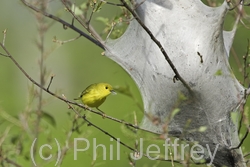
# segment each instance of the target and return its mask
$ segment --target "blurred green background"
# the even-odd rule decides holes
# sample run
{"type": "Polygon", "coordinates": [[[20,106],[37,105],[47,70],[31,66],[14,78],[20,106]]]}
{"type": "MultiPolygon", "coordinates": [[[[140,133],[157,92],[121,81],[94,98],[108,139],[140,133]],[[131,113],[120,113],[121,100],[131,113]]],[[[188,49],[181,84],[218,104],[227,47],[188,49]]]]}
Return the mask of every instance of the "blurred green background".
{"type": "MultiPolygon", "coordinates": [[[[137,106],[142,104],[140,94],[135,84],[128,74],[120,67],[116,63],[101,55],[102,50],[91,42],[82,37],[75,41],[60,45],[52,41],[55,35],[58,40],[67,40],[76,37],[78,34],[69,29],[65,30],[60,23],[54,23],[45,35],[45,51],[48,52],[52,51],[44,62],[48,75],[55,75],[50,90],[57,93],[59,95],[63,94],[70,100],[78,96],[80,92],[90,84],[98,82],[107,82],[114,86],[128,86],[134,97],[134,99],[122,94],[108,97],[107,100],[100,108],[111,116],[134,123],[134,114],[135,112],[139,123],[143,115],[141,109],[137,106]]],[[[37,23],[33,13],[18,0],[2,0],[0,3],[0,31],[7,29],[6,47],[29,75],[38,82],[39,80],[39,69],[38,62],[40,58],[40,53],[35,44],[38,39],[37,23]]],[[[38,90],[37,86],[33,88],[32,84],[8,58],[0,56],[0,112],[9,114],[15,118],[20,119],[24,117],[21,113],[32,113],[37,109],[38,101],[33,94],[38,90]]],[[[116,142],[112,141],[109,137],[93,127],[84,125],[80,127],[80,132],[74,132],[68,141],[69,149],[61,166],[115,166],[129,166],[128,155],[131,151],[121,145],[120,160],[115,156],[113,161],[107,154],[107,160],[103,161],[102,149],[98,147],[98,154],[97,161],[93,161],[93,152],[92,145],[96,137],[96,144],[112,145],[114,152],[117,150],[116,142]],[[83,152],[79,152],[77,160],[73,160],[73,138],[88,138],[90,142],[90,147],[88,151],[83,152]]],[[[61,148],[66,144],[67,136],[71,130],[74,117],[73,111],[69,110],[66,104],[52,97],[43,91],[43,110],[55,119],[56,124],[51,123],[51,119],[42,119],[38,146],[48,143],[52,145],[54,149],[44,148],[43,154],[48,156],[51,154],[56,155],[56,143],[54,137],[59,141],[61,148]]],[[[33,139],[31,135],[25,130],[13,124],[18,124],[18,121],[2,114],[0,118],[0,136],[2,140],[0,142],[4,155],[23,166],[31,166],[30,149],[33,139]]],[[[132,147],[134,147],[136,136],[122,125],[101,117],[94,114],[90,114],[86,111],[80,111],[86,113],[90,121],[102,128],[132,147]]],[[[231,56],[230,61],[232,67],[238,79],[242,80],[241,68],[237,65],[242,64],[242,56],[246,53],[247,41],[250,35],[249,30],[242,26],[239,26],[233,47],[239,58],[231,56]]],[[[53,13],[71,22],[71,18],[59,1],[51,0],[49,10],[53,13]]],[[[120,13],[120,8],[106,5],[98,15],[111,18],[120,13]]],[[[166,166],[166,162],[154,161],[143,158],[136,162],[136,166],[166,166]]],[[[36,159],[38,166],[54,166],[56,159],[55,155],[52,160],[45,161],[37,156],[36,159]]],[[[102,23],[98,22],[93,19],[92,25],[100,31],[106,27],[102,23]]],[[[233,26],[233,18],[229,16],[226,20],[226,30],[233,26]]],[[[35,123],[35,115],[28,123],[31,130],[35,123]]],[[[79,148],[86,148],[86,142],[79,142],[79,148]]],[[[1,33],[0,37],[1,41],[3,36],[1,33]]],[[[47,79],[46,85],[50,82],[47,79]]],[[[245,150],[250,150],[250,146],[245,150]]],[[[108,152],[113,149],[108,148],[108,152]]],[[[50,23],[49,18],[46,22],[50,23]]]]}

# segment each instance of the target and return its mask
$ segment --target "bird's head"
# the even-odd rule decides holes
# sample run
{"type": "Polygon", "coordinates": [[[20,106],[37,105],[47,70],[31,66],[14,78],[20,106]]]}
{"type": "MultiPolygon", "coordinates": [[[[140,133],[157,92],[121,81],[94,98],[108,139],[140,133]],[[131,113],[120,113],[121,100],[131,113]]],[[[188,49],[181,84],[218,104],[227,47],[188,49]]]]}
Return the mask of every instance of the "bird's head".
{"type": "Polygon", "coordinates": [[[107,83],[100,83],[96,86],[98,86],[98,89],[104,97],[105,97],[111,94],[116,94],[116,93],[111,85],[107,83]]]}

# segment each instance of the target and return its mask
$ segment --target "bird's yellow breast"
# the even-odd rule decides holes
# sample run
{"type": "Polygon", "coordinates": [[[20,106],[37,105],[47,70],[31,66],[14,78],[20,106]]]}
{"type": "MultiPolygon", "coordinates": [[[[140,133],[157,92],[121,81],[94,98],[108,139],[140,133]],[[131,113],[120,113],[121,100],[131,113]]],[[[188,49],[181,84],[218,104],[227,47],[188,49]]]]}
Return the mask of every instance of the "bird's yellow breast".
{"type": "Polygon", "coordinates": [[[98,92],[92,93],[94,92],[86,94],[83,97],[82,95],[82,100],[83,104],[84,104],[90,107],[98,107],[106,100],[106,96],[104,97],[99,93],[98,92]]]}

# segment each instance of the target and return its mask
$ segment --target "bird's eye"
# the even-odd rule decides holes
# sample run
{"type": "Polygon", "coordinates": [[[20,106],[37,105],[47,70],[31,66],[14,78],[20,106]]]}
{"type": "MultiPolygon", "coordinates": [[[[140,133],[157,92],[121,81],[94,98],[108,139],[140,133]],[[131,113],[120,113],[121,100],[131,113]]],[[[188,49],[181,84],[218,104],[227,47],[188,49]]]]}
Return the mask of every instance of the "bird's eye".
{"type": "Polygon", "coordinates": [[[108,89],[108,86],[106,86],[105,89],[108,89]]]}

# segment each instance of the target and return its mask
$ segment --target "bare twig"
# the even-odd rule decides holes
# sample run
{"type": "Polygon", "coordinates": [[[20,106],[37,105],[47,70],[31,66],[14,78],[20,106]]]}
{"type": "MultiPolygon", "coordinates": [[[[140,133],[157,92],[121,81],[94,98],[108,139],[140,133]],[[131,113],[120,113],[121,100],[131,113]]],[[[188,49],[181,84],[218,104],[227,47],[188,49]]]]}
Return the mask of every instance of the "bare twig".
{"type": "MultiPolygon", "coordinates": [[[[97,41],[102,45],[102,49],[104,49],[105,51],[105,49],[101,42],[102,40],[98,33],[95,30],[91,25],[92,24],[87,23],[90,21],[88,19],[87,21],[86,15],[81,15],[80,18],[76,16],[75,12],[71,10],[71,7],[70,9],[69,5],[72,6],[72,3],[70,1],[66,0],[61,0],[61,1],[69,13],[73,16],[73,20],[77,20],[89,33],[90,35],[96,39],[96,41],[97,41]]],[[[73,25],[73,22],[72,23],[73,25]]]]}
{"type": "Polygon", "coordinates": [[[246,50],[247,48],[247,51],[245,55],[243,57],[244,64],[243,69],[243,83],[244,87],[246,83],[246,79],[248,78],[247,68],[248,66],[247,62],[247,59],[249,55],[249,45],[250,47],[249,42],[249,38],[248,40],[248,44],[246,50]]]}
{"type": "MultiPolygon", "coordinates": [[[[246,80],[248,77],[247,69],[248,65],[247,64],[247,60],[249,52],[249,41],[248,39],[247,51],[245,55],[243,57],[244,64],[243,67],[243,83],[241,84],[245,85],[246,84],[246,80]]],[[[239,123],[238,133],[239,135],[242,125],[242,121],[243,121],[245,117],[244,108],[245,110],[246,101],[248,96],[247,89],[245,89],[244,94],[244,101],[241,107],[242,107],[241,116],[239,123]]]]}
{"type": "Polygon", "coordinates": [[[102,43],[99,41],[93,38],[79,29],[73,25],[53,15],[41,10],[30,4],[25,0],[21,0],[22,3],[26,6],[37,12],[42,14],[47,17],[52,19],[62,24],[64,28],[65,27],[66,27],[70,28],[81,35],[82,36],[86,38],[104,50],[105,50],[105,49],[102,43]]]}
{"type": "Polygon", "coordinates": [[[115,6],[124,6],[122,4],[118,4],[110,2],[103,0],[99,0],[107,4],[115,6]]]}
{"type": "Polygon", "coordinates": [[[250,151],[249,153],[245,154],[244,157],[245,158],[250,155],[250,151]]]}
{"type": "Polygon", "coordinates": [[[54,76],[53,74],[50,78],[50,81],[47,87],[47,89],[48,91],[50,87],[54,77],[54,76]]]}
{"type": "Polygon", "coordinates": [[[87,25],[87,29],[89,29],[89,27],[92,17],[93,16],[96,4],[97,3],[93,1],[93,8],[90,15],[89,19],[86,23],[87,25]]]}
{"type": "MultiPolygon", "coordinates": [[[[135,167],[136,165],[136,160],[131,158],[129,155],[129,160],[132,167],[135,167]]],[[[134,152],[135,155],[138,154],[138,150],[137,152],[139,144],[138,142],[135,142],[135,148],[136,152],[134,152]]],[[[134,111],[134,124],[137,125],[138,125],[136,113],[134,111]]],[[[137,133],[137,129],[135,129],[134,133],[137,133]]]]}
{"type": "MultiPolygon", "coordinates": [[[[243,0],[240,0],[238,3],[228,10],[233,10],[240,5],[243,5],[243,0]]],[[[232,4],[230,0],[227,2],[230,4],[232,4]]]]}
{"type": "Polygon", "coordinates": [[[5,41],[7,32],[7,30],[6,28],[3,32],[4,36],[3,37],[3,43],[2,41],[3,45],[5,45],[5,41]]]}
{"type": "MultiPolygon", "coordinates": [[[[5,29],[6,30],[2,31],[3,35],[3,39],[2,44],[4,47],[5,43],[5,42],[7,30],[5,29]]],[[[7,57],[8,57],[8,55],[1,53],[0,54],[1,55],[7,57]]]]}
{"type": "Polygon", "coordinates": [[[106,42],[108,40],[113,30],[116,25],[115,23],[111,23],[111,28],[106,38],[106,42]]]}
{"type": "Polygon", "coordinates": [[[4,158],[3,161],[7,162],[9,164],[13,165],[15,167],[22,167],[22,166],[13,161],[8,158],[4,158]]]}
{"type": "Polygon", "coordinates": [[[67,43],[67,42],[71,42],[75,40],[76,40],[82,36],[80,35],[77,36],[77,37],[64,41],[57,40],[56,37],[54,37],[53,42],[55,42],[61,44],[61,45],[67,43]]]}

